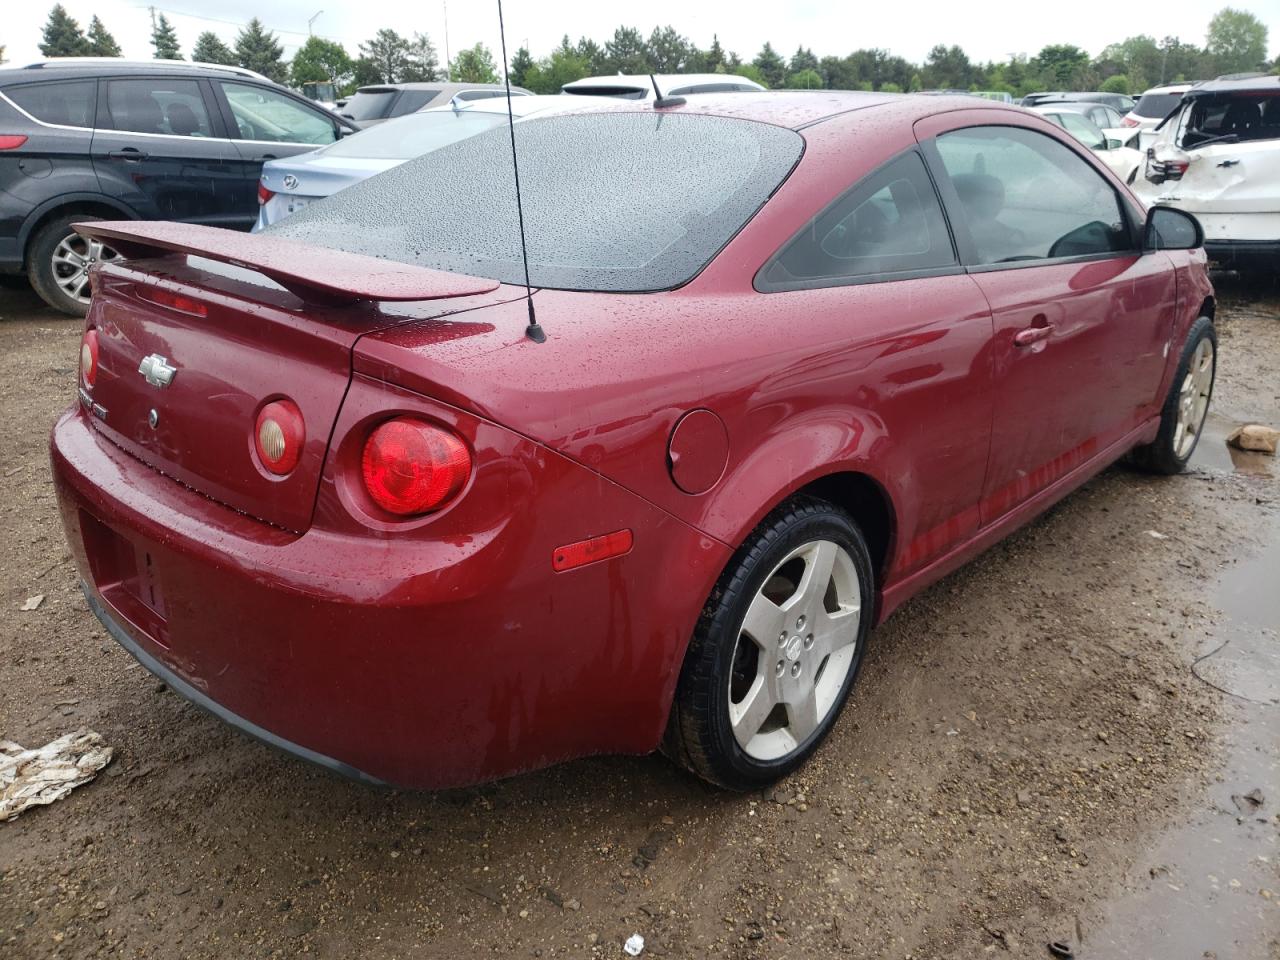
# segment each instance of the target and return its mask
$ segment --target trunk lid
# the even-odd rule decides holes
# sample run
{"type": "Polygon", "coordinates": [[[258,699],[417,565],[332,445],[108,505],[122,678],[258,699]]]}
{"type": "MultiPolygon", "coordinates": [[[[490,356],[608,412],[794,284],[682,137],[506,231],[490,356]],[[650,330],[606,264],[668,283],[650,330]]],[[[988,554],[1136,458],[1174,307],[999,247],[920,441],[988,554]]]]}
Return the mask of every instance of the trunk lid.
{"type": "MultiPolygon", "coordinates": [[[[350,287],[337,278],[331,261],[318,289],[294,271],[277,283],[263,276],[277,269],[278,240],[254,248],[272,255],[240,256],[232,267],[218,243],[207,244],[216,260],[162,254],[175,247],[146,246],[135,234],[103,236],[124,252],[154,256],[98,266],[88,326],[98,330],[98,370],[91,391],[81,384],[80,397],[98,431],[137,459],[214,500],[284,529],[302,533],[309,526],[332,428],[350,379],[352,347],[362,335],[398,324],[466,310],[518,296],[490,281],[424,271],[425,278],[374,260],[396,278],[359,273],[350,287]],[[297,466],[285,476],[274,476],[259,463],[253,444],[257,413],[268,401],[291,399],[303,413],[305,439],[297,466]],[[421,296],[434,283],[437,296],[463,297],[388,309],[366,298],[352,299],[351,287],[377,285],[421,296]],[[146,358],[159,358],[174,371],[167,385],[139,370],[146,358]]],[[[313,260],[325,260],[332,252],[307,247],[313,260]]],[[[129,224],[132,229],[167,225],[129,224]]],[[[348,260],[346,271],[361,264],[348,260]]]]}

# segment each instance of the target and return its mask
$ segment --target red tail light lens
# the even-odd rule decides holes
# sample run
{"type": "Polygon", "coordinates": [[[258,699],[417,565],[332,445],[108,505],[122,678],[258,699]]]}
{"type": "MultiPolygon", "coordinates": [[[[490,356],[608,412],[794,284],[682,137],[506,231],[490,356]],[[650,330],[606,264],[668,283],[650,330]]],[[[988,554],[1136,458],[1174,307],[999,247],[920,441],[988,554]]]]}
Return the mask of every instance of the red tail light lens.
{"type": "Polygon", "coordinates": [[[298,463],[305,440],[305,424],[301,413],[296,404],[288,400],[277,400],[265,405],[260,412],[255,425],[254,440],[256,452],[262,465],[271,472],[278,475],[288,474],[298,463]]]}
{"type": "Polygon", "coordinates": [[[1122,125],[1126,127],[1136,127],[1139,125],[1139,121],[1133,119],[1127,116],[1122,118],[1122,125]]]}
{"type": "Polygon", "coordinates": [[[94,385],[98,368],[99,348],[97,329],[91,328],[84,333],[80,355],[80,374],[83,385],[87,389],[92,389],[94,385]]]}
{"type": "Polygon", "coordinates": [[[269,189],[260,180],[257,190],[257,197],[259,205],[263,205],[271,200],[275,193],[269,189]]]}
{"type": "Polygon", "coordinates": [[[6,150],[15,149],[22,146],[29,138],[25,135],[0,135],[0,150],[6,150]]]}
{"type": "Polygon", "coordinates": [[[366,442],[362,459],[363,480],[370,497],[383,509],[390,513],[405,516],[427,513],[442,506],[462,488],[471,473],[471,455],[462,440],[446,430],[412,418],[400,417],[383,423],[374,430],[366,442]]]}

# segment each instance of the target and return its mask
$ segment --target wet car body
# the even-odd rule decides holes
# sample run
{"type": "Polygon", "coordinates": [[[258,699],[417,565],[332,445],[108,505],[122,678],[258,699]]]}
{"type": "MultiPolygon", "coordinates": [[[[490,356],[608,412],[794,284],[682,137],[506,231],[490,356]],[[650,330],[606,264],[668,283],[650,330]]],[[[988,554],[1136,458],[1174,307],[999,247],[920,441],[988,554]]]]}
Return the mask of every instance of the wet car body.
{"type": "MultiPolygon", "coordinates": [[[[717,580],[760,520],[797,492],[820,495],[847,508],[865,530],[877,581],[870,616],[875,622],[1156,433],[1179,348],[1192,322],[1213,305],[1201,250],[1132,250],[985,269],[969,265],[975,245],[962,231],[947,242],[954,264],[839,283],[780,282],[764,268],[832,202],[902,155],[924,164],[938,135],[971,125],[1030,130],[1068,148],[1110,186],[1135,232],[1144,213],[1123,185],[1067,133],[1023,111],[961,99],[739,94],[685,108],[683,116],[766,123],[795,150],[771,195],[693,276],[654,292],[579,290],[535,276],[533,299],[547,342],[526,338],[527,307],[521,286],[358,259],[303,267],[290,244],[320,227],[311,210],[229,247],[198,230],[176,235],[136,226],[112,239],[133,259],[100,267],[89,325],[103,340],[99,380],[55,426],[51,451],[62,519],[92,607],[118,640],[181,692],[251,733],[319,763],[369,779],[425,788],[476,782],[591,753],[648,753],[661,743],[689,637],[717,580]],[[462,491],[439,511],[405,520],[380,512],[360,486],[358,462],[371,428],[400,415],[429,419],[464,440],[475,463],[462,491]],[[297,473],[271,478],[252,457],[253,414],[282,391],[295,397],[309,425],[297,473]],[[627,550],[573,569],[558,568],[565,547],[628,531],[627,550]],[[139,386],[139,358],[164,356],[178,371],[165,391],[139,386]],[[1026,349],[1019,334],[1048,317],[1053,330],[1026,349]],[[379,270],[387,271],[385,286],[360,287],[379,270]]],[[[681,112],[626,104],[616,109],[679,131],[681,112]]],[[[525,191],[538,181],[520,160],[525,191]]],[[[410,163],[382,176],[415,175],[410,163]]]]}

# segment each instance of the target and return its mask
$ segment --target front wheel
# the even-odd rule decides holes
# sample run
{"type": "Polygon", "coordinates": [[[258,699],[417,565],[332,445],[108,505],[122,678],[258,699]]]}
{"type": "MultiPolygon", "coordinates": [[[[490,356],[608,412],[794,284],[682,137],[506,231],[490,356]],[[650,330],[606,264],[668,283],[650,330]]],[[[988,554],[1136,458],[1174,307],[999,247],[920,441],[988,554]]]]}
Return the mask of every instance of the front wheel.
{"type": "Polygon", "coordinates": [[[1186,466],[1199,442],[1207,415],[1216,373],[1216,334],[1212,321],[1207,317],[1200,317],[1192,324],[1183,348],[1161,415],[1159,430],[1154,441],[1133,451],[1132,459],[1140,467],[1152,472],[1170,475],[1181,472],[1186,466]]]}
{"type": "Polygon", "coordinates": [[[772,512],[735,554],[703,611],[683,665],[663,749],[699,776],[729,789],[748,790],[772,782],[797,768],[826,737],[846,700],[860,666],[870,624],[873,582],[869,552],[861,532],[847,513],[823,501],[799,497],[772,512]]]}
{"type": "Polygon", "coordinates": [[[73,228],[73,224],[102,219],[82,214],[61,217],[41,227],[31,241],[27,263],[29,280],[38,295],[51,307],[68,315],[81,316],[87,314],[90,298],[89,271],[95,262],[119,259],[117,252],[99,241],[81,237],[73,228]]]}

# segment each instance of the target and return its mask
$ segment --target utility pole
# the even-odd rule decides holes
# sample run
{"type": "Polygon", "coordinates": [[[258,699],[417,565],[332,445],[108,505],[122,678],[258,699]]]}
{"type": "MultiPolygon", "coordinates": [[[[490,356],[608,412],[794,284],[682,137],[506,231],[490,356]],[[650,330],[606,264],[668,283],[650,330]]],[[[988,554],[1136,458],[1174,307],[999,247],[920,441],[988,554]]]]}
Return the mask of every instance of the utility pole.
{"type": "Polygon", "coordinates": [[[312,35],[313,31],[312,28],[315,20],[325,11],[319,9],[308,21],[308,36],[312,35]]]}
{"type": "Polygon", "coordinates": [[[442,0],[442,4],[444,17],[444,43],[446,58],[446,82],[450,82],[452,79],[451,62],[449,48],[447,10],[447,0],[442,0]]]}

